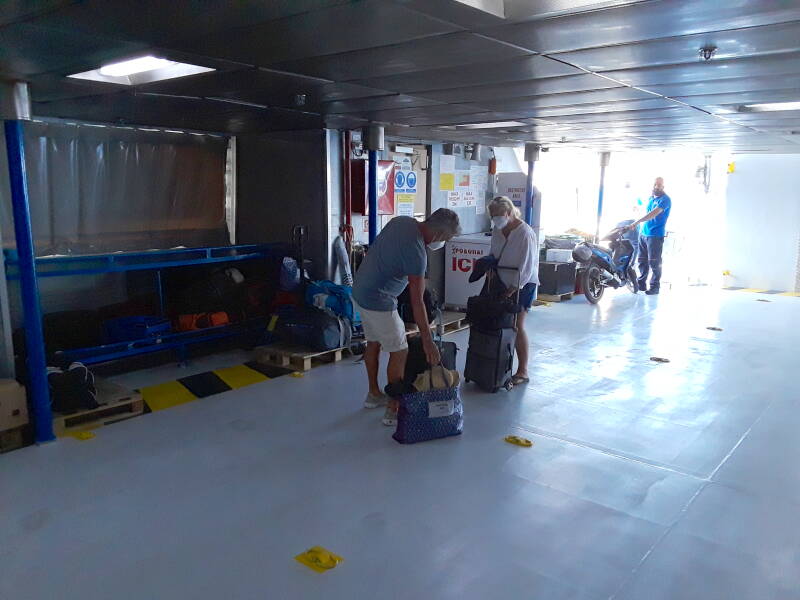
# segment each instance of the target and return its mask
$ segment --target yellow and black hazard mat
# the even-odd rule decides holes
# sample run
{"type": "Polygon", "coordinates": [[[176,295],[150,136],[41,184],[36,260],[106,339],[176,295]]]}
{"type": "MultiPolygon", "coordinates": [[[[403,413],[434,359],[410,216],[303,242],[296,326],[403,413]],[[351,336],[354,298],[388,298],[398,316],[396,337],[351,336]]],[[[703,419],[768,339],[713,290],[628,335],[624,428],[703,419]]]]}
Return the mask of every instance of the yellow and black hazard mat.
{"type": "Polygon", "coordinates": [[[177,380],[145,387],[140,390],[146,407],[146,412],[151,412],[163,410],[202,398],[244,387],[279,377],[291,373],[293,370],[267,365],[263,365],[253,361],[245,364],[228,367],[184,377],[177,380]]]}
{"type": "Polygon", "coordinates": [[[778,290],[755,288],[738,287],[734,286],[722,287],[723,290],[730,291],[747,292],[768,295],[778,295],[792,297],[800,297],[800,292],[793,292],[778,290]]]}

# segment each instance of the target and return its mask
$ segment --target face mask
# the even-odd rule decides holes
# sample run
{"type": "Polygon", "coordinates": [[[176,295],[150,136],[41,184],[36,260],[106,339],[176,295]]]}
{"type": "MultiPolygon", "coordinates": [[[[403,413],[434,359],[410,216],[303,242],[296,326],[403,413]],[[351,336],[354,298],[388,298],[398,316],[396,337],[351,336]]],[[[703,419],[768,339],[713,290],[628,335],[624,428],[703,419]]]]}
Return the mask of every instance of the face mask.
{"type": "Polygon", "coordinates": [[[496,216],[491,219],[494,228],[498,229],[502,229],[509,224],[509,216],[496,216]]]}
{"type": "Polygon", "coordinates": [[[438,250],[444,247],[445,243],[444,241],[434,241],[427,244],[427,247],[431,250],[438,250]]]}
{"type": "Polygon", "coordinates": [[[663,189],[655,188],[653,190],[653,196],[658,197],[660,197],[662,194],[663,196],[663,189]]]}

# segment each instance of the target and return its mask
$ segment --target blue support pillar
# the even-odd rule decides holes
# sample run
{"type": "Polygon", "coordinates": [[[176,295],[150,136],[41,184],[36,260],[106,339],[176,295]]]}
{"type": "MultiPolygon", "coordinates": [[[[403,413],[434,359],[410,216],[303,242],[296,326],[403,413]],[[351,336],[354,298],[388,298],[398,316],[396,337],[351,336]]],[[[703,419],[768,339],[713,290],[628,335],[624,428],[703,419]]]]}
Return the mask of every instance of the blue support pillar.
{"type": "Polygon", "coordinates": [[[600,237],[600,226],[603,209],[604,185],[605,171],[610,159],[610,152],[601,152],[600,157],[601,169],[598,195],[597,216],[595,243],[599,243],[600,237]]]}
{"type": "Polygon", "coordinates": [[[368,157],[368,218],[368,234],[369,244],[371,245],[377,235],[378,211],[377,201],[378,193],[378,154],[377,150],[369,150],[368,157]]]}
{"type": "Polygon", "coordinates": [[[25,163],[22,123],[17,120],[7,120],[5,124],[5,130],[15,234],[19,265],[21,294],[24,317],[24,323],[27,357],[28,388],[36,442],[41,443],[54,440],[49,391],[46,369],[45,345],[43,331],[41,309],[36,271],[25,163]]]}
{"type": "Polygon", "coordinates": [[[532,225],[533,207],[533,174],[535,161],[529,160],[527,163],[527,177],[526,194],[524,218],[525,222],[529,225],[532,225]]]}

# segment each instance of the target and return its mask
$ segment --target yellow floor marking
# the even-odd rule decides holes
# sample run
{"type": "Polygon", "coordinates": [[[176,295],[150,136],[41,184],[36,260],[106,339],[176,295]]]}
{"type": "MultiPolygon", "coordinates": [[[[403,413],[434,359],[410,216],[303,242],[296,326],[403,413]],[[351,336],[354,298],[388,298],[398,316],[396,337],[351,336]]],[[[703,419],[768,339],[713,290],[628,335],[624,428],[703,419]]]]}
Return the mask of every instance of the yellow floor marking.
{"type": "Polygon", "coordinates": [[[81,441],[86,441],[95,438],[97,434],[87,430],[82,431],[76,431],[65,434],[65,436],[69,436],[81,441]]]}
{"type": "Polygon", "coordinates": [[[315,546],[300,554],[295,556],[295,560],[319,573],[323,573],[334,568],[343,561],[343,558],[327,550],[320,546],[315,546]]]}
{"type": "Polygon", "coordinates": [[[213,372],[229,386],[233,389],[237,389],[270,379],[263,374],[245,365],[240,365],[236,366],[214,370],[213,372]]]}
{"type": "Polygon", "coordinates": [[[747,292],[758,293],[767,291],[769,291],[765,289],[751,288],[743,288],[745,289],[737,290],[738,291],[743,292],[747,292]]]}
{"type": "Polygon", "coordinates": [[[165,383],[146,387],[141,389],[141,393],[144,400],[148,406],[153,412],[166,409],[193,401],[197,399],[189,390],[177,381],[172,381],[165,383]]]}
{"type": "Polygon", "coordinates": [[[504,438],[504,442],[505,441],[511,444],[527,448],[532,446],[533,442],[526,438],[518,437],[520,436],[509,435],[504,438]]]}
{"type": "Polygon", "coordinates": [[[796,297],[800,297],[800,292],[783,292],[778,295],[785,296],[796,297]]]}

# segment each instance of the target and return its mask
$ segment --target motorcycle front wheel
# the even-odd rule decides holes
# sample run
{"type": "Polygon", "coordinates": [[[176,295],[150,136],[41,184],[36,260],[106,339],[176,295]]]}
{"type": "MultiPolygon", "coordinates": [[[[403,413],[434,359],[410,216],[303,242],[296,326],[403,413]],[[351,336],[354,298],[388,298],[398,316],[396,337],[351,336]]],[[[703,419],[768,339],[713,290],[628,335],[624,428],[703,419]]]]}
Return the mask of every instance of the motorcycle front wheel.
{"type": "Polygon", "coordinates": [[[639,291],[638,288],[638,283],[634,269],[629,266],[626,273],[627,277],[626,285],[631,292],[635,294],[639,291]]]}
{"type": "Polygon", "coordinates": [[[600,275],[601,271],[596,265],[592,265],[587,268],[583,275],[582,287],[585,296],[590,303],[595,304],[600,300],[604,292],[605,288],[601,281],[600,275]]]}

